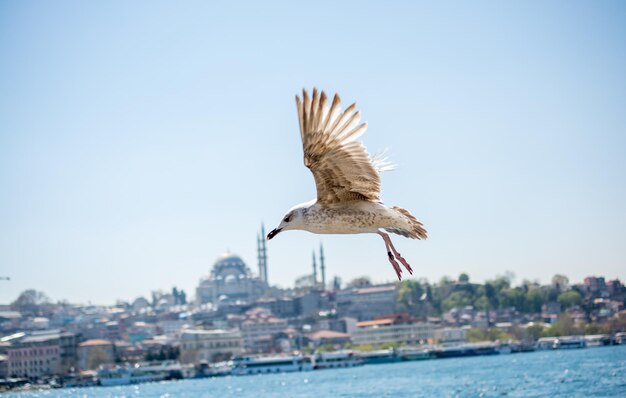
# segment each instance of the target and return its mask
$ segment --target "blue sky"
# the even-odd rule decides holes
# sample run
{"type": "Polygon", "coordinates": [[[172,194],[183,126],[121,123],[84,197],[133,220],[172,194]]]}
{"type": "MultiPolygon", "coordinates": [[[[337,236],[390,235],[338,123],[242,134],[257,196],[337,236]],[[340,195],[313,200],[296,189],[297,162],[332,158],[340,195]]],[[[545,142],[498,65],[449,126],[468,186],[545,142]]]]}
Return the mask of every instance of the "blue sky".
{"type": "MultiPolygon", "coordinates": [[[[10,282],[0,281],[0,303],[10,302],[24,289],[37,288],[57,300],[108,303],[178,286],[192,293],[200,277],[207,273],[215,258],[228,249],[239,254],[256,273],[256,234],[262,221],[271,229],[287,209],[316,195],[312,177],[303,164],[294,97],[304,86],[340,93],[346,105],[356,100],[369,128],[363,139],[371,153],[389,146],[398,169],[382,176],[384,202],[410,209],[426,225],[431,238],[421,242],[394,237],[395,245],[420,276],[433,280],[466,272],[478,282],[512,270],[521,279],[547,281],[556,273],[565,273],[575,282],[590,274],[626,279],[626,7],[623,2],[452,2],[376,4],[361,2],[262,2],[63,2],[5,1],[0,3],[0,274],[12,277],[10,282]]],[[[328,273],[347,280],[364,274],[379,282],[394,280],[381,238],[374,235],[343,236],[288,232],[268,243],[270,282],[289,287],[297,277],[310,272],[311,250],[324,242],[328,273]]]]}

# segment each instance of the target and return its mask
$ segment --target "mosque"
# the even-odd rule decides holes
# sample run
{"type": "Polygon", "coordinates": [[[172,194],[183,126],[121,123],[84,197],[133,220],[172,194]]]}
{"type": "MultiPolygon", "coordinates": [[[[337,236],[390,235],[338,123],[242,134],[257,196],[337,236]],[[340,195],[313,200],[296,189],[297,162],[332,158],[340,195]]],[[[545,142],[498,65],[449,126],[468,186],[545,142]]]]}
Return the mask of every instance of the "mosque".
{"type": "Polygon", "coordinates": [[[264,295],[268,287],[267,283],[259,277],[255,276],[240,257],[234,253],[227,252],[219,257],[215,262],[209,275],[201,280],[196,290],[196,297],[199,304],[203,304],[210,303],[217,307],[220,304],[240,304],[253,302],[264,295]]]}
{"type": "MultiPolygon", "coordinates": [[[[239,256],[230,252],[224,253],[216,260],[211,269],[209,275],[201,279],[196,290],[196,300],[198,305],[211,304],[216,308],[221,305],[242,304],[252,303],[262,297],[267,296],[270,291],[268,278],[266,240],[264,225],[257,237],[257,248],[258,276],[253,274],[251,270],[239,256]]],[[[318,269],[315,252],[313,253],[312,274],[301,277],[307,280],[301,282],[303,286],[325,290],[326,286],[326,273],[323,248],[320,244],[319,258],[320,262],[321,281],[318,277],[318,269]]]]}
{"type": "Polygon", "coordinates": [[[209,275],[201,279],[199,285],[196,289],[196,299],[198,304],[204,304],[211,303],[216,307],[222,304],[239,304],[252,303],[267,293],[269,289],[267,274],[267,255],[265,243],[265,233],[263,226],[257,238],[259,275],[253,275],[250,269],[238,255],[228,252],[220,256],[213,265],[209,275]]]}

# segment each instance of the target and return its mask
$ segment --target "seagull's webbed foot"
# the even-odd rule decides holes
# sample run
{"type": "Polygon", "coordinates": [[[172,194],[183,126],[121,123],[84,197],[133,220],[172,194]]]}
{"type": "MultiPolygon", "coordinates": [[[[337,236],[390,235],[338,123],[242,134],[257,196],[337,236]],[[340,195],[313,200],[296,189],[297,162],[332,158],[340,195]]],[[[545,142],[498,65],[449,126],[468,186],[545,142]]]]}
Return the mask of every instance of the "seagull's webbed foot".
{"type": "Polygon", "coordinates": [[[401,256],[399,252],[395,252],[395,258],[401,262],[399,263],[402,263],[411,276],[413,274],[413,270],[412,268],[405,259],[401,256]]]}
{"type": "Polygon", "coordinates": [[[392,253],[396,260],[400,261],[406,270],[409,271],[409,274],[413,275],[413,269],[406,260],[402,257],[393,244],[389,235],[385,234],[383,237],[387,246],[387,251],[391,250],[392,253]]]}
{"type": "Polygon", "coordinates": [[[388,251],[388,258],[399,280],[402,280],[401,273],[402,273],[402,269],[401,268],[395,259],[391,251],[388,251]]]}
{"type": "Polygon", "coordinates": [[[383,239],[385,243],[387,249],[389,260],[394,268],[399,280],[401,280],[401,268],[396,260],[398,260],[406,269],[412,276],[413,272],[413,269],[394,247],[389,235],[383,232],[379,231],[378,233],[383,239]]]}

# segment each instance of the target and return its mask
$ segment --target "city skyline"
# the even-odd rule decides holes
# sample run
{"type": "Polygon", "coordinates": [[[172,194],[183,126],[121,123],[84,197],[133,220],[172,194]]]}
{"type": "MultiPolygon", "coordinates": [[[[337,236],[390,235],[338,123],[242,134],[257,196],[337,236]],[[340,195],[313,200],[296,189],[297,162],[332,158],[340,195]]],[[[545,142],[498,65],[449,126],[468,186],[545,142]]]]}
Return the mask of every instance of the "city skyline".
{"type": "MultiPolygon", "coordinates": [[[[381,176],[385,204],[407,206],[430,232],[427,241],[397,240],[397,248],[420,276],[432,281],[466,272],[477,282],[511,271],[518,277],[547,283],[554,274],[567,274],[574,282],[592,274],[625,280],[626,173],[626,79],[626,4],[574,2],[477,3],[457,5],[400,3],[394,6],[352,3],[305,6],[279,2],[263,4],[150,3],[38,3],[26,1],[0,3],[0,212],[0,277],[0,303],[11,303],[24,289],[35,288],[58,300],[108,304],[176,286],[190,293],[223,251],[237,253],[256,274],[256,236],[261,223],[273,228],[289,206],[315,198],[313,179],[303,163],[294,96],[304,87],[340,93],[344,106],[356,101],[369,128],[362,138],[370,154],[391,146],[390,159],[398,168],[381,176]]],[[[328,281],[338,275],[344,282],[365,274],[377,282],[395,281],[378,235],[316,235],[296,231],[267,242],[269,283],[289,287],[297,277],[311,273],[311,254],[323,241],[328,281]]]]}
{"type": "MultiPolygon", "coordinates": [[[[196,284],[188,288],[176,285],[154,288],[144,294],[138,294],[127,297],[118,297],[111,302],[75,301],[68,300],[64,298],[58,299],[47,295],[46,291],[40,290],[52,303],[60,303],[64,302],[74,305],[114,306],[119,304],[130,305],[136,300],[143,299],[150,301],[151,298],[168,295],[174,291],[179,292],[184,292],[187,302],[193,306],[205,303],[208,296],[198,297],[198,291],[204,287],[209,280],[214,280],[213,276],[222,263],[231,261],[244,262],[240,264],[247,269],[246,279],[250,277],[267,287],[276,288],[285,293],[288,289],[293,293],[303,289],[307,290],[315,286],[319,289],[324,286],[324,290],[331,291],[336,289],[332,286],[335,282],[333,277],[323,285],[321,277],[317,272],[317,260],[324,258],[323,244],[318,253],[313,250],[312,267],[312,272],[301,275],[289,285],[281,285],[265,280],[259,271],[261,268],[257,257],[257,264],[248,263],[236,253],[228,250],[219,255],[211,265],[206,273],[198,277],[196,284]],[[297,285],[305,280],[312,284],[305,287],[297,285]]],[[[555,283],[561,284],[564,277],[571,286],[586,284],[588,279],[594,279],[599,278],[603,281],[616,281],[621,282],[620,278],[614,278],[599,274],[590,273],[580,280],[570,279],[568,274],[555,274],[547,281],[532,279],[517,275],[509,270],[482,280],[476,280],[467,272],[462,272],[457,275],[444,274],[437,280],[430,280],[426,277],[414,276],[400,281],[396,279],[380,281],[373,279],[367,275],[360,275],[351,280],[338,279],[342,289],[349,289],[348,284],[356,282],[362,283],[364,278],[374,286],[384,285],[388,286],[400,284],[404,281],[415,281],[439,286],[446,284],[460,282],[469,282],[476,285],[482,285],[488,282],[496,283],[499,278],[505,278],[512,288],[523,287],[527,283],[545,287],[555,283]]],[[[263,269],[267,271],[267,258],[263,258],[263,269]]],[[[4,303],[0,302],[0,305],[12,304],[13,300],[4,303]]],[[[23,293],[27,290],[38,290],[31,287],[19,293],[23,293]]],[[[260,289],[257,294],[268,294],[262,293],[260,289]]],[[[245,287],[244,291],[248,291],[249,287],[245,287]]]]}

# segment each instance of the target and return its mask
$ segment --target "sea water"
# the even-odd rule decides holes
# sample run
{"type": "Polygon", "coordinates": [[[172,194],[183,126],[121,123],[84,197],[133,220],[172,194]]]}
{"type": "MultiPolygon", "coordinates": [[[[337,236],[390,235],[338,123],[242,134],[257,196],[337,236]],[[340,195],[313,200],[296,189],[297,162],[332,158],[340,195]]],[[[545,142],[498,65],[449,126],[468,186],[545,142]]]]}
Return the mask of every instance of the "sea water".
{"type": "Polygon", "coordinates": [[[142,384],[133,386],[76,388],[3,394],[2,397],[24,398],[29,397],[93,397],[97,398],[130,397],[254,397],[427,397],[626,397],[626,345],[594,348],[535,352],[529,353],[429,360],[363,366],[345,369],[336,369],[291,373],[199,379],[142,384]]]}

